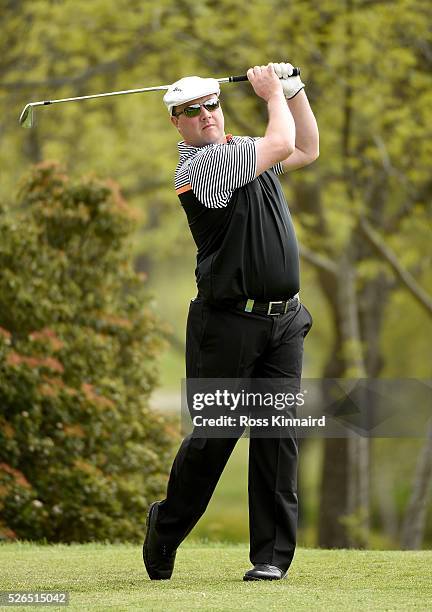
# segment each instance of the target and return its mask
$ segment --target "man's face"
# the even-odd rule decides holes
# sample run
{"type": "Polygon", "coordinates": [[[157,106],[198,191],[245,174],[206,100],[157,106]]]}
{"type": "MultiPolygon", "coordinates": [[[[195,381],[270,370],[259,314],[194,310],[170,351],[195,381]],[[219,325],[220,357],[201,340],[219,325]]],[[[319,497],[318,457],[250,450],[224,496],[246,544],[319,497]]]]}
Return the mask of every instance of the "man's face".
{"type": "MultiPolygon", "coordinates": [[[[225,142],[224,124],[224,118],[222,110],[220,107],[211,112],[202,105],[199,116],[193,117],[188,117],[183,113],[176,117],[172,116],[171,121],[177,128],[186,143],[193,146],[200,147],[212,144],[219,144],[225,142]]],[[[193,104],[203,103],[209,100],[217,98],[217,94],[212,94],[192,100],[182,105],[175,107],[174,111],[177,115],[185,108],[193,104]]]]}

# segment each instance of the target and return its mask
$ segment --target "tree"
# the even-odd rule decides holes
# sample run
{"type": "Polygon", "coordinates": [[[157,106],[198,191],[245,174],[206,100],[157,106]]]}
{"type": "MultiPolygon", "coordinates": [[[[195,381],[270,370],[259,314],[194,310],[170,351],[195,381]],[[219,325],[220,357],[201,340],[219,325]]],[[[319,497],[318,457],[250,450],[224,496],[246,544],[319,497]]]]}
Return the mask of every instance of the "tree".
{"type": "MultiPolygon", "coordinates": [[[[52,1],[7,2],[2,15],[0,74],[2,146],[0,153],[0,192],[5,200],[28,162],[51,157],[61,158],[76,174],[91,168],[120,180],[129,201],[144,211],[139,238],[131,245],[142,266],[149,271],[157,258],[179,258],[194,249],[173,192],[172,173],[177,162],[176,139],[158,93],[50,107],[37,113],[37,128],[29,132],[17,128],[18,113],[27,101],[172,82],[184,75],[221,76],[243,72],[251,65],[286,59],[299,66],[321,131],[321,156],[315,164],[285,177],[284,186],[299,236],[303,263],[317,272],[312,283],[302,286],[302,299],[324,305],[307,342],[318,356],[315,376],[428,376],[429,345],[403,311],[421,303],[423,311],[415,310],[422,325],[427,323],[430,286],[429,223],[431,135],[430,92],[432,47],[430,2],[423,0],[334,0],[287,3],[283,10],[276,0],[252,0],[246,4],[233,1],[162,0],[156,4],[138,0],[52,1]]],[[[343,546],[367,542],[368,520],[368,448],[349,448],[347,440],[327,440],[325,446],[321,510],[320,544],[343,546]]],[[[266,109],[245,84],[223,86],[222,99],[228,132],[259,135],[265,130],[266,109]]]]}
{"type": "Polygon", "coordinates": [[[165,420],[148,409],[147,401],[157,379],[155,357],[161,344],[159,325],[150,309],[142,277],[134,272],[128,245],[137,214],[125,203],[116,184],[91,178],[72,182],[56,163],[43,163],[34,168],[21,187],[18,213],[3,210],[0,229],[0,484],[1,530],[4,536],[50,541],[133,540],[142,536],[144,514],[149,503],[164,490],[168,470],[172,436],[165,420]]]}
{"type": "MultiPolygon", "coordinates": [[[[419,136],[428,130],[428,82],[418,41],[431,38],[425,29],[418,29],[420,13],[431,10],[423,2],[372,3],[347,0],[342,11],[338,3],[327,3],[315,31],[319,36],[310,50],[309,63],[315,58],[317,69],[315,84],[318,90],[326,91],[325,83],[333,82],[327,89],[329,96],[319,107],[322,112],[320,124],[328,122],[334,129],[322,148],[321,157],[329,160],[317,178],[306,174],[295,178],[294,192],[300,220],[305,228],[303,257],[318,270],[318,281],[331,309],[333,326],[333,344],[323,373],[324,377],[377,377],[382,374],[385,363],[380,340],[386,307],[400,279],[430,315],[430,299],[414,279],[413,273],[419,276],[427,270],[427,260],[420,256],[427,243],[426,204],[431,185],[425,170],[429,157],[419,136]],[[367,78],[371,67],[379,65],[379,79],[367,78]],[[404,252],[404,261],[398,261],[390,245],[404,252]],[[396,279],[386,266],[391,260],[396,279]]],[[[369,502],[369,457],[368,440],[325,440],[319,544],[323,546],[365,545],[367,541],[369,502]]]]}

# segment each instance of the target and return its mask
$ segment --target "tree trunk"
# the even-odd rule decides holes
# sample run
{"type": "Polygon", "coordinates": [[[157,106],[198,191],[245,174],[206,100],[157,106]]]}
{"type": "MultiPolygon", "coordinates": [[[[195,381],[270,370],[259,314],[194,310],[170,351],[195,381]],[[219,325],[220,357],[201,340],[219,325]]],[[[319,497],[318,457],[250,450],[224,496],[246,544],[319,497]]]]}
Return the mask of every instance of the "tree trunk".
{"type": "MultiPolygon", "coordinates": [[[[366,378],[366,372],[362,348],[358,304],[356,290],[356,277],[355,266],[357,255],[354,234],[340,260],[338,290],[338,307],[341,314],[341,329],[342,347],[346,369],[345,374],[348,378],[366,378]]],[[[368,437],[356,434],[347,438],[349,476],[348,481],[347,516],[340,518],[347,528],[347,535],[350,546],[359,547],[366,546],[369,527],[369,478],[370,474],[369,459],[370,442],[368,437]]]]}
{"type": "Polygon", "coordinates": [[[23,150],[26,156],[31,164],[36,164],[42,162],[42,153],[37,129],[30,130],[25,130],[25,138],[23,144],[23,150]]]}
{"type": "MultiPolygon", "coordinates": [[[[320,491],[320,510],[318,528],[318,546],[326,548],[344,548],[349,546],[346,529],[339,519],[347,514],[348,492],[348,446],[346,438],[324,438],[323,461],[320,491]]],[[[341,349],[342,339],[340,331],[339,311],[337,307],[337,283],[335,277],[322,273],[319,278],[322,290],[330,304],[333,317],[334,343],[323,372],[323,379],[342,378],[346,366],[341,358],[342,353],[341,349]]],[[[323,406],[331,404],[331,398],[327,396],[329,390],[324,381],[322,389],[323,406]]]]}
{"type": "Polygon", "coordinates": [[[432,420],[428,430],[427,438],[419,457],[416,469],[412,492],[403,524],[401,538],[401,548],[405,550],[416,550],[421,549],[423,538],[426,520],[428,500],[432,479],[432,420]]]}
{"type": "Polygon", "coordinates": [[[347,514],[348,484],[348,449],[347,438],[327,438],[323,440],[324,446],[324,455],[321,480],[318,533],[318,546],[325,548],[347,548],[349,544],[345,527],[339,519],[347,514]]]}
{"type": "MultiPolygon", "coordinates": [[[[321,510],[318,542],[321,547],[360,547],[366,545],[369,526],[369,438],[355,435],[340,439],[326,439],[324,443],[324,457],[321,490],[321,510]]],[[[366,376],[361,344],[359,314],[355,282],[356,245],[354,239],[349,241],[344,253],[340,258],[337,277],[320,277],[323,289],[332,306],[334,317],[335,343],[324,374],[324,379],[348,377],[362,378],[366,376]]],[[[324,405],[329,405],[324,391],[324,405]]]]}

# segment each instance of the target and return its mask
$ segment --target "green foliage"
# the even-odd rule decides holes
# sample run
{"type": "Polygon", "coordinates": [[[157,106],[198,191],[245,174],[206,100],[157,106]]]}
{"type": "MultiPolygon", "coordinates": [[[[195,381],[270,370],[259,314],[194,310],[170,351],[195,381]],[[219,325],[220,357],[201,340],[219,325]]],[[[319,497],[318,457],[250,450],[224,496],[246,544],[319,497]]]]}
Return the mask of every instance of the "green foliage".
{"type": "MultiPolygon", "coordinates": [[[[2,149],[0,153],[0,198],[7,199],[29,161],[58,158],[76,173],[84,173],[89,168],[120,181],[129,202],[142,209],[141,238],[130,245],[134,251],[152,258],[174,258],[194,248],[172,188],[172,173],[178,158],[175,144],[179,136],[169,122],[161,92],[67,104],[36,109],[36,126],[31,132],[17,128],[20,109],[30,100],[48,99],[168,83],[189,73],[215,77],[241,73],[256,63],[286,59],[300,66],[320,129],[321,157],[310,169],[294,173],[287,179],[286,189],[311,181],[320,186],[323,224],[310,228],[311,209],[305,200],[295,210],[297,227],[304,226],[302,242],[337,259],[355,228],[355,215],[361,210],[390,239],[399,233],[398,254],[411,249],[415,258],[428,246],[424,237],[413,248],[411,236],[400,229],[400,217],[420,218],[430,197],[431,116],[431,35],[428,25],[432,16],[430,3],[425,0],[398,0],[394,2],[361,2],[342,4],[334,0],[291,3],[288,11],[281,11],[277,0],[254,0],[246,4],[232,0],[211,1],[169,0],[153,3],[131,0],[62,0],[40,0],[7,4],[3,9],[0,66],[2,149]]],[[[221,87],[227,132],[263,134],[267,112],[247,83],[221,87]]]]}
{"type": "Polygon", "coordinates": [[[150,310],[142,277],[133,271],[128,244],[137,216],[126,204],[115,184],[91,178],[73,182],[53,162],[35,166],[22,185],[17,213],[8,215],[4,209],[0,226],[0,502],[2,520],[0,530],[3,536],[52,541],[129,540],[142,536],[144,514],[148,503],[163,492],[171,447],[170,435],[166,422],[147,408],[148,397],[156,382],[155,358],[161,345],[158,323],[150,310]]]}
{"type": "MultiPolygon", "coordinates": [[[[37,0],[6,4],[2,13],[2,38],[0,42],[0,79],[2,135],[0,197],[7,198],[29,161],[58,158],[76,173],[84,173],[89,168],[120,181],[129,202],[144,210],[140,240],[131,245],[135,252],[167,258],[194,250],[172,188],[172,175],[177,159],[177,133],[169,122],[161,92],[88,101],[36,109],[36,126],[31,132],[18,128],[17,119],[25,102],[169,83],[189,73],[215,77],[244,72],[252,64],[286,59],[301,67],[307,93],[317,117],[321,136],[321,157],[315,165],[290,176],[286,187],[311,180],[320,185],[323,200],[322,215],[329,229],[310,231],[308,202],[299,203],[297,225],[305,224],[305,240],[313,249],[323,249],[336,259],[351,235],[353,223],[353,203],[387,233],[399,232],[398,222],[404,211],[416,218],[430,194],[431,119],[431,34],[428,25],[432,16],[430,3],[425,0],[398,0],[394,2],[361,2],[342,4],[335,0],[290,3],[289,10],[281,11],[277,0],[252,0],[246,4],[232,0],[210,1],[168,0],[152,3],[135,0],[37,0]],[[353,193],[348,197],[347,184],[353,193]]],[[[266,121],[265,106],[251,92],[250,84],[223,85],[222,98],[228,132],[263,134],[266,121]]],[[[401,252],[412,244],[411,237],[402,234],[401,252]]],[[[426,248],[423,239],[416,249],[426,248]]]]}
{"type": "MultiPolygon", "coordinates": [[[[430,348],[427,334],[419,332],[431,322],[405,288],[393,291],[398,282],[381,256],[372,251],[358,232],[357,218],[360,213],[370,222],[426,291],[431,288],[430,225],[432,131],[431,111],[432,5],[428,0],[360,1],[314,0],[283,5],[275,0],[200,0],[160,0],[156,3],[134,0],[27,0],[3,3],[0,13],[0,126],[2,145],[0,152],[0,200],[14,204],[14,186],[30,164],[45,159],[60,159],[76,175],[92,170],[120,181],[128,201],[143,212],[137,233],[127,239],[131,254],[142,256],[154,290],[162,296],[159,311],[173,325],[178,341],[182,343],[186,302],[178,296],[190,275],[194,246],[173,189],[173,173],[177,160],[177,133],[170,123],[159,92],[37,108],[35,129],[26,131],[18,127],[18,117],[26,102],[170,83],[187,74],[218,77],[242,73],[252,64],[287,60],[299,67],[320,129],[320,158],[312,166],[289,175],[283,181],[301,245],[338,263],[349,244],[359,241],[357,260],[351,262],[356,273],[358,302],[364,303],[368,320],[380,320],[372,335],[378,342],[383,376],[430,376],[430,348]],[[390,288],[382,298],[380,283],[390,288]],[[379,313],[383,302],[388,303],[383,317],[379,313]],[[175,296],[171,279],[176,278],[175,296]],[[158,275],[168,269],[165,279],[158,275]]],[[[8,265],[23,266],[18,280],[5,270],[1,288],[9,310],[14,300],[28,311],[19,321],[14,335],[39,324],[42,310],[62,320],[79,300],[91,311],[86,292],[75,294],[76,285],[66,283],[59,254],[56,263],[38,253],[38,236],[26,227],[26,243],[8,265]],[[49,295],[39,283],[38,261],[45,268],[49,295]],[[55,298],[58,284],[63,285],[67,301],[55,298]],[[12,292],[8,283],[19,283],[12,292]]],[[[334,312],[318,287],[321,273],[303,260],[302,299],[311,305],[316,322],[307,341],[306,371],[320,377],[337,334],[334,312]]],[[[266,124],[266,106],[252,94],[249,83],[221,86],[227,132],[262,135],[266,124]]],[[[73,274],[91,287],[95,281],[77,258],[73,274]]],[[[77,208],[70,219],[61,218],[65,227],[86,225],[77,208]]],[[[83,372],[80,353],[71,353],[70,367],[83,372]]],[[[75,342],[80,351],[88,338],[84,335],[75,342]]],[[[74,245],[80,250],[82,235],[74,245]]]]}

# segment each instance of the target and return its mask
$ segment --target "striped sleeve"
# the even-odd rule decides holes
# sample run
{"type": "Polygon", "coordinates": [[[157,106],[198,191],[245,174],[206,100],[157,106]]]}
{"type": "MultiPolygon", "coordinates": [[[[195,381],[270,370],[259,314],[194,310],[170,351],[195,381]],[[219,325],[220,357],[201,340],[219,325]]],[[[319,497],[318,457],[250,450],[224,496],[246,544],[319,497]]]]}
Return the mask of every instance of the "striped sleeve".
{"type": "Polygon", "coordinates": [[[256,172],[256,151],[254,139],[244,138],[232,145],[223,144],[206,147],[203,152],[195,156],[188,165],[189,178],[192,189],[199,201],[209,208],[221,208],[227,205],[234,190],[254,180],[256,172]]]}
{"type": "Polygon", "coordinates": [[[284,173],[284,169],[282,163],[283,162],[279,162],[276,164],[271,168],[276,175],[280,175],[284,173]]]}

